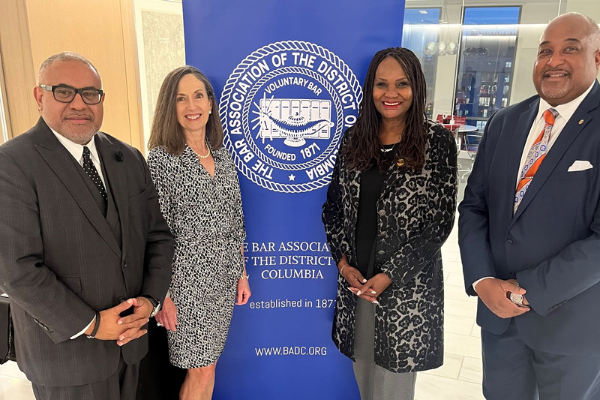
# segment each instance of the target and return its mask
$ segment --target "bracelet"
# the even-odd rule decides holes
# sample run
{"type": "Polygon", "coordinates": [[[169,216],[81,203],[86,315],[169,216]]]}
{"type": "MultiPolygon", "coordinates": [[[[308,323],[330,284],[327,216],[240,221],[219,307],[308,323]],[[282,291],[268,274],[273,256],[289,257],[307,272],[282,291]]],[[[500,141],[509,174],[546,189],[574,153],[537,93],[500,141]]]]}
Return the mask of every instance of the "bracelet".
{"type": "Polygon", "coordinates": [[[91,334],[87,336],[87,338],[92,339],[94,339],[99,329],[100,325],[100,313],[98,312],[96,312],[95,325],[93,330],[91,334]]]}
{"type": "Polygon", "coordinates": [[[249,275],[244,275],[244,274],[238,279],[244,279],[248,280],[249,279],[249,275]]]}
{"type": "Polygon", "coordinates": [[[346,264],[342,265],[342,266],[339,271],[340,273],[341,275],[343,271],[343,269],[347,266],[349,266],[349,264],[346,264]]]}

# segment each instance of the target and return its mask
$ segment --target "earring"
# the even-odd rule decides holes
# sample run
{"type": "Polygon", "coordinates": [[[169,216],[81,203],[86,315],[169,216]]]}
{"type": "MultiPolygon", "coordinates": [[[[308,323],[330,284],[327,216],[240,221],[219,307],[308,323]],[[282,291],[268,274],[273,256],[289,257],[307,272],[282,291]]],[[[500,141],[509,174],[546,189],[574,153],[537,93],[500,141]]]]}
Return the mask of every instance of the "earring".
{"type": "Polygon", "coordinates": [[[212,110],[209,110],[209,114],[213,113],[212,112],[212,110]]]}

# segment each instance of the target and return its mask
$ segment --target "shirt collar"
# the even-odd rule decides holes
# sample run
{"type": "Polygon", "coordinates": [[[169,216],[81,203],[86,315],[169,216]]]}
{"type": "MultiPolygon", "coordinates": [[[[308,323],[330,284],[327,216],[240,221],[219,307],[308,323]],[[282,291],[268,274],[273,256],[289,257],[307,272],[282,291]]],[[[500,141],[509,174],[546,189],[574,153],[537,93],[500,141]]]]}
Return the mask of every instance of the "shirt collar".
{"type": "Polygon", "coordinates": [[[586,91],[578,97],[571,101],[567,103],[559,105],[555,107],[551,106],[548,102],[541,98],[540,99],[538,113],[536,118],[536,122],[542,118],[545,111],[550,108],[554,108],[565,121],[566,123],[570,119],[577,109],[582,102],[589,93],[594,85],[595,80],[586,91]]]}
{"type": "MultiPolygon", "coordinates": [[[[59,141],[79,163],[81,163],[83,154],[83,145],[78,144],[72,141],[55,131],[54,129],[50,128],[51,130],[59,141]]],[[[95,134],[90,141],[85,145],[89,148],[91,155],[92,161],[98,165],[100,165],[99,158],[95,143],[95,134]]]]}

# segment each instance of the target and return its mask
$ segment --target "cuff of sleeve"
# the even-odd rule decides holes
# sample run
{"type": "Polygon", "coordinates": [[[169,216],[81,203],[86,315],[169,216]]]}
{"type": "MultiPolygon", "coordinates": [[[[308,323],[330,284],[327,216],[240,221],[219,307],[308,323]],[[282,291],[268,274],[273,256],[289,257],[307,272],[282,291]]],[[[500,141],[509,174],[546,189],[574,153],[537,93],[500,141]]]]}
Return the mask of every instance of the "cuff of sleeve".
{"type": "Polygon", "coordinates": [[[477,294],[476,286],[482,281],[486,279],[495,279],[492,277],[485,277],[483,278],[482,278],[476,281],[472,284],[473,289],[477,294]]]}
{"type": "Polygon", "coordinates": [[[71,341],[72,340],[84,334],[87,329],[93,324],[96,318],[95,316],[92,320],[83,330],[76,334],[70,337],[71,341]]]}

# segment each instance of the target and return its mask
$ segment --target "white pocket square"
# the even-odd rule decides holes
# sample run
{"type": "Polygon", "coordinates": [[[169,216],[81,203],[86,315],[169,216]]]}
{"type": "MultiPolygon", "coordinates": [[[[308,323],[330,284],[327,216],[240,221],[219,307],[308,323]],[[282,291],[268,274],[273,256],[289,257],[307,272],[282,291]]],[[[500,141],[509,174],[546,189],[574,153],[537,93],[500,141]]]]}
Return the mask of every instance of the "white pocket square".
{"type": "Polygon", "coordinates": [[[569,167],[568,172],[572,172],[581,171],[593,168],[593,165],[588,161],[581,160],[577,160],[569,167]]]}

